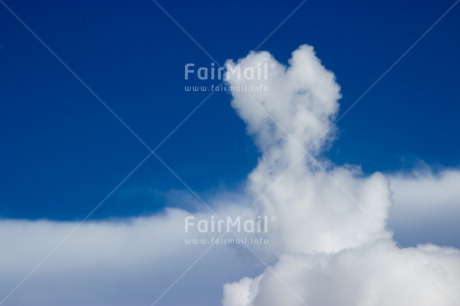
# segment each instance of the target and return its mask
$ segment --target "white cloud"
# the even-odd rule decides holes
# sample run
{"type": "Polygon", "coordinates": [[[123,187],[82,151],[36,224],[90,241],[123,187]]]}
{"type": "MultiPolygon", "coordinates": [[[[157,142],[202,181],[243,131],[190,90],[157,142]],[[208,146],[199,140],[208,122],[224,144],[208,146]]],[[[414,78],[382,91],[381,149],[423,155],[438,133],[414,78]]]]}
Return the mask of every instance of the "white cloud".
{"type": "MultiPolygon", "coordinates": [[[[184,234],[184,218],[191,214],[177,209],[171,209],[156,216],[119,221],[95,222],[84,223],[50,258],[1,305],[150,305],[205,251],[208,246],[186,245],[184,239],[198,236],[194,233],[184,234]]],[[[74,222],[1,220],[0,225],[0,301],[61,241],[76,227],[74,222]]],[[[247,260],[245,255],[227,246],[219,246],[213,248],[156,305],[185,305],[187,301],[202,305],[214,305],[220,301],[222,285],[230,279],[237,279],[249,272],[253,273],[259,269],[251,260],[247,260]]],[[[228,206],[218,210],[218,214],[233,216],[242,214],[242,208],[228,206]]],[[[209,213],[194,213],[195,218],[210,218],[209,213]]]]}
{"type": "Polygon", "coordinates": [[[417,248],[399,249],[388,239],[333,253],[297,254],[292,253],[283,255],[274,267],[253,280],[245,278],[239,282],[226,285],[224,306],[261,305],[267,306],[276,305],[340,305],[347,306],[392,305],[400,306],[409,305],[458,305],[459,298],[458,289],[460,285],[460,252],[455,249],[441,248],[430,245],[417,248]],[[235,301],[234,296],[245,297],[235,301]]]}
{"type": "MultiPolygon", "coordinates": [[[[323,160],[319,166],[313,156],[317,157],[325,143],[323,135],[328,139],[333,119],[338,111],[339,87],[335,82],[333,74],[325,69],[316,57],[312,47],[303,46],[294,52],[290,61],[290,67],[283,67],[266,52],[252,53],[238,63],[242,70],[252,66],[257,67],[268,61],[269,70],[267,79],[250,80],[250,83],[258,82],[269,87],[269,92],[234,92],[232,104],[247,124],[250,132],[254,134],[262,151],[262,156],[257,167],[249,176],[249,185],[254,198],[262,196],[260,208],[266,215],[276,215],[279,220],[277,230],[272,232],[281,252],[330,252],[360,245],[373,239],[389,237],[389,233],[385,230],[385,222],[390,204],[389,196],[390,192],[384,177],[378,173],[367,179],[356,169],[341,167],[335,167],[329,171],[324,170],[330,165],[323,160]]],[[[235,74],[228,77],[230,85],[236,86],[245,81],[235,74]]]]}
{"type": "MultiPolygon", "coordinates": [[[[366,178],[357,168],[335,166],[321,157],[321,149],[334,137],[330,132],[324,140],[323,135],[328,131],[338,110],[339,86],[335,83],[333,74],[323,67],[310,46],[302,46],[292,54],[289,67],[284,67],[267,53],[252,53],[232,66],[255,67],[261,62],[268,62],[271,69],[268,80],[260,79],[255,81],[270,88],[268,92],[233,92],[233,105],[248,125],[249,132],[255,135],[262,153],[258,166],[249,176],[250,191],[255,198],[262,197],[257,208],[265,214],[273,214],[278,217],[277,228],[269,233],[271,240],[279,242],[268,251],[277,259],[277,263],[255,278],[243,278],[240,282],[229,283],[224,286],[224,306],[310,305],[314,306],[343,305],[458,305],[460,301],[460,254],[458,250],[427,245],[401,249],[392,241],[392,234],[387,228],[388,213],[391,205],[391,191],[387,178],[378,172],[366,178]],[[272,117],[259,109],[261,104],[272,117]]],[[[229,75],[229,84],[243,86],[247,83],[235,75],[229,75]]],[[[393,188],[410,183],[392,178],[393,188]]],[[[397,199],[405,197],[405,192],[398,190],[397,199]]],[[[422,185],[418,181],[413,188],[417,189],[422,185]]]]}
{"type": "Polygon", "coordinates": [[[414,170],[408,173],[401,173],[388,175],[393,193],[394,204],[390,211],[389,227],[395,232],[395,236],[397,240],[406,245],[413,245],[424,242],[436,243],[442,245],[452,245],[460,247],[460,239],[458,233],[460,233],[460,224],[458,221],[460,217],[460,171],[453,169],[445,169],[435,173],[429,168],[414,170]]]}

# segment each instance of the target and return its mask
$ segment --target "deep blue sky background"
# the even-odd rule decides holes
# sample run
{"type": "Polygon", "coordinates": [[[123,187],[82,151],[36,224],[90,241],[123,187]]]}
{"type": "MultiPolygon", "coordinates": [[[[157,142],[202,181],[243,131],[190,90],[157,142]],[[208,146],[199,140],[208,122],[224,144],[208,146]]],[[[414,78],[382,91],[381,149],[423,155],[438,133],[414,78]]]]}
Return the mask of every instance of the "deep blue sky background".
{"type": "MultiPolygon", "coordinates": [[[[148,152],[11,14],[0,4],[0,218],[82,219],[148,152]]],[[[147,1],[5,1],[23,20],[151,146],[155,147],[208,93],[185,93],[184,67],[186,63],[209,66],[211,61],[153,2],[147,1]]],[[[328,154],[334,162],[360,164],[365,172],[382,171],[388,172],[414,167],[420,160],[439,167],[457,167],[460,163],[458,133],[460,129],[459,83],[460,7],[456,7],[339,123],[340,136],[328,154]]],[[[292,51],[303,43],[312,44],[326,67],[334,72],[342,89],[341,110],[345,110],[455,1],[327,1],[309,0],[260,48],[269,51],[280,61],[286,63],[292,51]]],[[[194,190],[208,194],[218,190],[239,188],[257,161],[257,150],[245,132],[245,127],[230,106],[230,95],[217,92],[157,152],[194,190]]],[[[243,57],[263,40],[301,1],[283,1],[158,1],[218,62],[243,57]]],[[[184,188],[155,157],[151,157],[97,212],[93,218],[132,216],[158,211],[165,206],[183,206],[170,194],[181,194],[184,188]]]]}

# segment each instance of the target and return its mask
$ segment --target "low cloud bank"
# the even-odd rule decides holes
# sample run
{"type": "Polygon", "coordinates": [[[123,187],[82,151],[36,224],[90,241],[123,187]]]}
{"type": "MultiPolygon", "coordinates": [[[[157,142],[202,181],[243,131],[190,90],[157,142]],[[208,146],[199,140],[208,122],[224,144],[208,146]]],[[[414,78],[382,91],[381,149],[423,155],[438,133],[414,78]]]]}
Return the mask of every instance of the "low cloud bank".
{"type": "Polygon", "coordinates": [[[388,175],[393,196],[394,205],[390,209],[389,227],[394,231],[395,239],[403,245],[414,246],[421,243],[435,243],[441,245],[460,247],[460,171],[455,169],[446,169],[436,172],[426,167],[408,172],[388,175]]]}
{"type": "MultiPolygon", "coordinates": [[[[1,305],[44,305],[150,305],[160,297],[156,305],[214,305],[220,301],[222,285],[230,279],[237,279],[247,274],[260,272],[260,268],[245,252],[226,245],[219,245],[208,250],[209,245],[185,243],[185,239],[202,238],[193,227],[187,234],[184,230],[184,218],[193,216],[199,220],[206,220],[212,216],[208,213],[191,213],[178,209],[168,209],[164,213],[149,217],[115,221],[83,223],[75,232],[76,222],[0,220],[0,301],[4,299],[54,248],[64,241],[54,253],[27,278],[1,305]],[[180,277],[180,281],[168,290],[169,286],[180,277]],[[181,276],[192,264],[194,266],[185,275],[181,276]],[[63,241],[69,233],[73,234],[63,241]]],[[[216,208],[217,214],[235,217],[243,213],[243,207],[216,208]]]]}

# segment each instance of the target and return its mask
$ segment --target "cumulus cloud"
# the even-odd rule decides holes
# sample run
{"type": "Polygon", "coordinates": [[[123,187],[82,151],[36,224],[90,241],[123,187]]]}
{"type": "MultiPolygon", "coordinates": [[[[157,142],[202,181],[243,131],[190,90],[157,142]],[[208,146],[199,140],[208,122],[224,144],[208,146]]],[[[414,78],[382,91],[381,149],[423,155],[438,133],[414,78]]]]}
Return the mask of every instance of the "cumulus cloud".
{"type": "Polygon", "coordinates": [[[240,282],[225,285],[225,305],[342,305],[346,306],[367,305],[457,305],[460,280],[460,252],[455,249],[427,245],[416,248],[400,249],[389,240],[381,240],[355,248],[346,249],[335,253],[319,253],[309,254],[289,253],[282,255],[276,265],[254,279],[243,278],[240,282]]]}
{"type": "MultiPolygon", "coordinates": [[[[391,202],[391,191],[387,177],[379,173],[365,177],[357,168],[336,166],[322,158],[321,152],[333,137],[331,126],[338,110],[339,88],[332,73],[325,69],[310,46],[302,46],[294,52],[287,68],[265,52],[253,53],[235,63],[228,62],[231,71],[239,71],[267,63],[270,68],[267,79],[246,80],[235,73],[228,73],[228,81],[231,86],[263,85],[269,88],[268,92],[233,92],[232,104],[248,126],[248,131],[256,138],[262,153],[258,166],[249,176],[249,192],[259,200],[256,209],[266,214],[277,216],[277,228],[269,233],[271,246],[267,251],[276,258],[276,263],[256,278],[246,278],[224,286],[223,306],[292,305],[456,305],[460,302],[458,290],[460,283],[460,254],[457,250],[427,245],[403,249],[395,245],[391,231],[386,227],[391,202]]],[[[394,179],[394,186],[402,183],[394,179]]]]}
{"type": "MultiPolygon", "coordinates": [[[[385,222],[390,204],[389,197],[390,192],[385,179],[381,174],[377,173],[369,178],[364,177],[357,168],[335,167],[327,171],[329,164],[325,161],[318,160],[320,151],[324,144],[323,136],[331,130],[333,120],[338,110],[339,86],[335,83],[333,74],[325,69],[315,55],[312,47],[302,46],[293,53],[289,68],[280,64],[266,52],[253,53],[236,64],[243,70],[267,61],[270,68],[267,79],[259,79],[251,82],[262,82],[269,88],[268,92],[249,93],[245,92],[234,92],[233,105],[248,125],[249,132],[253,134],[258,141],[262,154],[258,166],[249,176],[249,191],[256,197],[263,195],[259,207],[265,214],[278,216],[277,228],[273,231],[280,251],[299,252],[330,252],[360,245],[372,239],[390,237],[385,228],[385,222]]],[[[236,74],[228,76],[229,83],[235,86],[246,80],[236,74]]],[[[227,65],[236,65],[230,61],[227,65]]]]}

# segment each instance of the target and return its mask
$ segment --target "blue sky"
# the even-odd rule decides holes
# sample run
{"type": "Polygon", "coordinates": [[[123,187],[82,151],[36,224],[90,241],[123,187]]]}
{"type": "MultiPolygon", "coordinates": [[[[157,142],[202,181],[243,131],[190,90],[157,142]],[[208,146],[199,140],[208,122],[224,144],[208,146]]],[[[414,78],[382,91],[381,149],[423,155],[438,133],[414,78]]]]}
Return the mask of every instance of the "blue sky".
{"type": "Polygon", "coordinates": [[[197,1],[24,1],[0,0],[0,305],[192,305],[255,306],[396,305],[449,306],[460,305],[460,187],[459,96],[460,0],[380,1],[197,1]],[[268,78],[239,77],[229,70],[227,85],[266,85],[269,91],[187,92],[189,86],[220,84],[217,80],[184,79],[186,64],[209,68],[215,61],[222,65],[230,58],[229,67],[250,70],[265,62],[270,68],[268,78]],[[268,231],[254,232],[245,226],[263,219],[268,231]],[[200,227],[216,221],[226,223],[226,230],[200,227]],[[336,135],[326,133],[337,123],[336,135]],[[252,244],[253,237],[267,242],[252,244]]]}
{"type": "MultiPolygon", "coordinates": [[[[146,149],[24,27],[4,7],[0,6],[0,218],[13,218],[70,220],[81,219],[115,187],[148,153],[146,149]]],[[[212,60],[152,2],[104,1],[18,2],[4,1],[45,42],[151,147],[156,147],[208,94],[185,92],[184,67],[186,63],[209,66],[212,60]]],[[[456,167],[460,165],[458,134],[460,123],[458,119],[460,89],[458,85],[460,10],[454,9],[433,28],[339,123],[339,137],[327,155],[335,162],[361,165],[365,173],[377,171],[391,172],[414,167],[423,162],[435,167],[456,167]]],[[[449,7],[454,1],[351,1],[308,1],[264,43],[259,50],[268,50],[280,61],[285,63],[294,49],[305,43],[313,45],[324,65],[335,73],[342,92],[341,113],[353,104],[449,7]]],[[[156,152],[190,187],[205,196],[219,190],[239,189],[257,162],[258,153],[242,122],[231,108],[229,93],[215,93],[156,152]]],[[[265,1],[201,2],[176,1],[161,4],[219,63],[243,57],[261,43],[300,2],[296,1],[265,1]]],[[[149,214],[168,206],[181,206],[176,194],[186,194],[184,187],[155,157],[150,157],[94,215],[97,219],[149,214]]]]}

